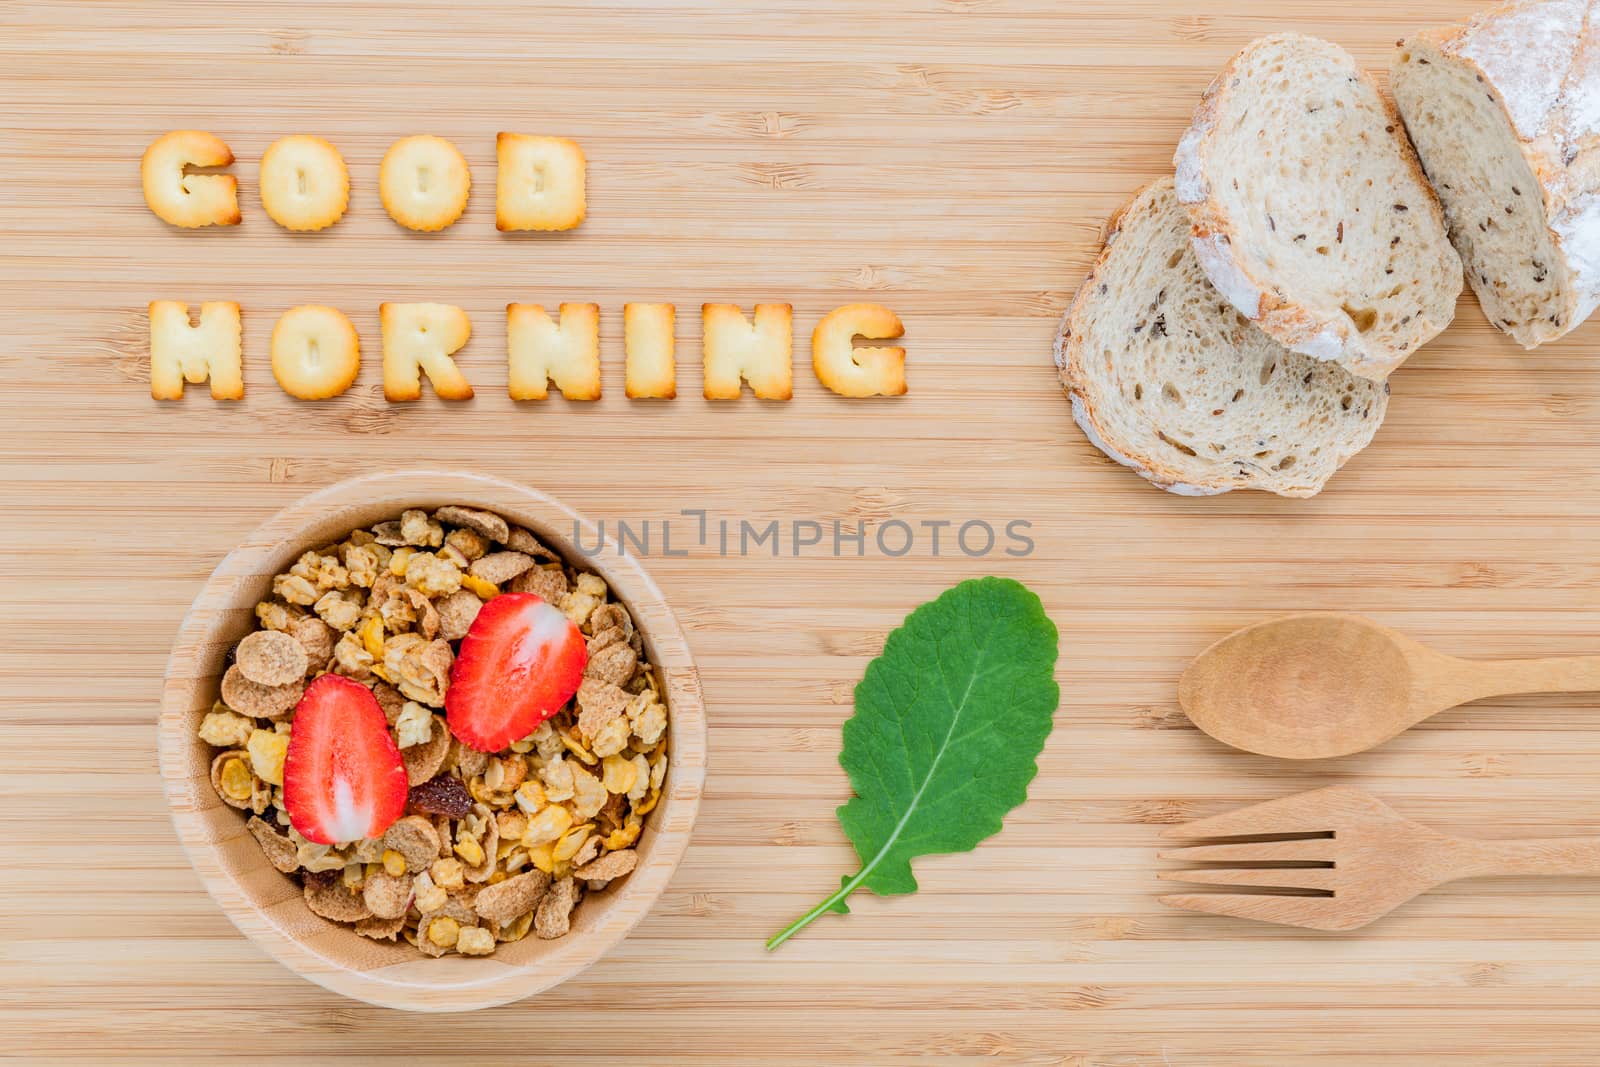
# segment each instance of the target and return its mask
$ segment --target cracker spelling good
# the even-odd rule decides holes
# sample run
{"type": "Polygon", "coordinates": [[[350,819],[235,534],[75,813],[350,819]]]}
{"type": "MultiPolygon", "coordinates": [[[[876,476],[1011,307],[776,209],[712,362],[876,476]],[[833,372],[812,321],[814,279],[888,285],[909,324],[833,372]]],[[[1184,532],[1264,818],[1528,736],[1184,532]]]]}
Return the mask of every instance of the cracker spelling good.
{"type": "Polygon", "coordinates": [[[585,156],[576,142],[563,138],[501,132],[497,138],[497,163],[496,225],[500,231],[559,231],[576,228],[585,218],[585,156]]]}
{"type": "Polygon", "coordinates": [[[899,396],[907,391],[904,367],[906,351],[900,347],[854,347],[853,340],[858,336],[871,340],[900,338],[904,333],[903,324],[891,310],[880,305],[863,303],[842,306],[826,315],[814,329],[812,342],[814,371],[822,384],[835,393],[848,397],[899,396]]]}
{"type": "Polygon", "coordinates": [[[624,321],[626,376],[626,396],[635,399],[656,398],[675,399],[675,306],[663,303],[629,303],[624,305],[624,321]]]}
{"type": "Polygon", "coordinates": [[[385,209],[397,223],[414,231],[433,232],[447,228],[459,219],[467,205],[471,182],[469,168],[463,155],[450,141],[434,136],[419,135],[404,138],[391,145],[380,164],[379,191],[385,209]]]}
{"type": "Polygon", "coordinates": [[[741,392],[741,381],[748,381],[756,398],[787,400],[792,398],[792,306],[788,304],[756,304],[753,324],[746,320],[740,308],[731,304],[704,304],[702,309],[703,323],[704,396],[708,399],[737,399],[741,392]]]}
{"type": "MultiPolygon", "coordinates": [[[[667,769],[667,707],[634,620],[599,575],[567,565],[528,531],[482,509],[449,505],[430,512],[413,510],[305,553],[272,582],[272,594],[257,606],[258,628],[236,645],[217,702],[198,724],[197,735],[213,748],[212,783],[222,802],[241,810],[268,863],[298,881],[309,910],[362,936],[382,940],[404,939],[425,955],[490,955],[505,941],[566,936],[583,898],[632,873],[646,817],[659,801],[667,769]],[[493,645],[495,625],[483,609],[506,595],[499,623],[532,610],[551,612],[540,630],[573,629],[580,670],[551,692],[573,694],[528,732],[489,753],[470,748],[453,734],[444,712],[468,634],[477,632],[493,645]],[[380,731],[374,743],[348,755],[358,773],[345,807],[316,792],[316,767],[329,768],[326,745],[366,730],[380,731]],[[403,808],[392,809],[395,771],[380,751],[397,748],[406,772],[403,808]],[[311,841],[298,827],[330,839],[355,821],[374,836],[351,840],[311,841]],[[295,788],[310,795],[310,812],[292,816],[295,788]]],[[[501,702],[495,697],[470,708],[473,731],[483,731],[501,702]]],[[[493,695],[482,649],[474,654],[473,689],[493,695]]]]}
{"type": "Polygon", "coordinates": [[[466,343],[471,333],[470,320],[460,307],[438,304],[385,304],[380,305],[385,398],[390,401],[414,401],[421,397],[420,377],[424,371],[440,397],[446,400],[464,400],[473,397],[473,390],[450,357],[466,343]]]}
{"type": "Polygon", "coordinates": [[[152,397],[159,400],[181,399],[185,381],[198,384],[209,379],[211,394],[215,399],[237,400],[243,397],[241,313],[238,303],[208,302],[201,305],[198,324],[191,324],[188,305],[178,301],[154,301],[149,306],[152,397]]]}
{"type": "Polygon", "coordinates": [[[271,366],[278,384],[291,396],[307,400],[326,399],[343,393],[355,382],[360,367],[359,338],[353,325],[343,313],[331,307],[307,305],[290,309],[279,318],[271,337],[271,366]]]}
{"type": "Polygon", "coordinates": [[[548,383],[552,381],[568,400],[597,400],[601,394],[599,339],[599,308],[597,304],[560,304],[558,326],[541,305],[513,304],[507,306],[508,329],[509,393],[513,400],[545,399],[548,394],[548,383]]]}
{"type": "Polygon", "coordinates": [[[343,215],[349,203],[349,176],[345,162],[333,145],[321,138],[307,135],[295,135],[282,138],[272,144],[261,158],[259,183],[263,205],[269,216],[280,225],[292,231],[318,231],[331,225],[343,215]]]}
{"type": "Polygon", "coordinates": [[[193,228],[215,225],[237,225],[241,218],[237,196],[237,178],[226,174],[185,174],[185,167],[218,167],[230,165],[235,158],[227,144],[212,134],[192,129],[168,132],[151,144],[142,157],[141,176],[144,196],[148,206],[161,219],[175,226],[193,228]]]}

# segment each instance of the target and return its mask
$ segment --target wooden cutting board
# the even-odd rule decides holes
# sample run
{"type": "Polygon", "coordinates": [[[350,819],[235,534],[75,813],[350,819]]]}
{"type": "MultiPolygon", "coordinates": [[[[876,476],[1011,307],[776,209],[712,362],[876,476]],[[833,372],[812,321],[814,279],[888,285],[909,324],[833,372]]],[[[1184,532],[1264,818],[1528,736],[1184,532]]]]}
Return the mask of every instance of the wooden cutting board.
{"type": "Polygon", "coordinates": [[[1455,711],[1371,754],[1322,765],[1290,765],[1228,751],[1191,729],[1175,705],[1175,681],[1188,658],[1230,628],[1291,609],[1359,610],[1457,655],[1539,655],[1600,649],[1600,323],[1529,356],[1489,328],[1469,295],[1454,327],[1397,373],[1388,426],[1318,500],[1169,498],[1097,455],[1071,425],[1048,352],[1057,320],[1097,247],[1102,220],[1140,184],[1163,173],[1200,90],[1229,55],[1253,36],[1290,28],[1331,37],[1377,68],[1403,33],[1471,14],[1474,2],[1187,3],[1146,0],[771,0],[761,3],[73,2],[0,5],[0,443],[5,549],[0,559],[0,819],[12,858],[0,886],[0,1061],[91,1064],[346,1063],[460,1055],[478,1063],[805,1065],[914,1059],[1135,1067],[1594,1064],[1600,1044],[1600,884],[1590,880],[1468,882],[1432,894],[1358,936],[1322,936],[1170,912],[1156,903],[1156,834],[1164,824],[1331,782],[1357,782],[1430,825],[1511,835],[1592,833],[1600,816],[1600,718],[1587,698],[1527,698],[1455,711]],[[153,763],[157,693],[170,639],[203,578],[234,543],[279,505],[353,472],[424,463],[504,474],[553,493],[596,519],[674,522],[674,557],[647,562],[684,622],[704,676],[713,754],[701,823],[669,894],[629,941],[581,978],[534,1001],[469,1017],[416,1018],[344,1001],[289,973],[236,933],[201,890],[169,827],[153,763]],[[760,943],[854,868],[832,813],[848,791],[835,757],[854,682],[905,612],[961,578],[995,572],[1035,587],[1061,628],[1062,707],[1029,802],[976,854],[922,861],[918,896],[854,901],[769,958],[760,943]],[[1031,556],[973,558],[921,536],[906,556],[720,552],[688,542],[691,508],[731,522],[1031,522],[1031,556]],[[607,392],[599,404],[514,404],[504,395],[504,304],[600,302],[607,392]],[[248,396],[239,404],[150,401],[144,305],[164,298],[244,305],[248,396]],[[698,304],[792,301],[799,373],[793,402],[709,404],[699,398],[698,304]],[[569,235],[504,237],[493,230],[493,137],[498,130],[571,135],[589,155],[590,219],[569,235]],[[376,307],[383,300],[439,300],[467,308],[476,332],[460,363],[480,394],[469,404],[387,405],[380,396],[376,307]],[[136,173],[147,142],[181,126],[214,130],[238,153],[245,223],[231,231],[175,232],[144,210],[136,173]],[[899,401],[850,402],[825,393],[809,372],[808,331],[833,306],[863,298],[887,303],[906,320],[911,392],[899,401]],[[441,235],[403,233],[377,203],[376,164],[392,139],[424,131],[452,138],[470,158],[476,184],[467,216],[441,235]],[[294,237],[264,217],[254,182],[262,149],[291,132],[330,138],[352,166],[352,211],[328,233],[294,237]],[[291,403],[265,363],[271,323],[298,303],[332,303],[354,318],[367,356],[358,386],[332,403],[291,403]],[[632,404],[622,396],[620,317],[625,300],[669,300],[680,306],[680,400],[632,404]]]}

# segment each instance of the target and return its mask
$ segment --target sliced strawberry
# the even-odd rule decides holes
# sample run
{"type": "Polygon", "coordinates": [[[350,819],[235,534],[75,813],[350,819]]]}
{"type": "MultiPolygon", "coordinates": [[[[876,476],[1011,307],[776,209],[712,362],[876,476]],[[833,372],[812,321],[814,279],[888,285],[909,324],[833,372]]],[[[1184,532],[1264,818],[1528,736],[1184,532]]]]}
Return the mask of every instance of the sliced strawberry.
{"type": "Polygon", "coordinates": [[[448,726],[459,741],[479,751],[494,752],[526,736],[570,700],[580,684],[587,661],[587,645],[581,631],[563,612],[532,593],[514,593],[495,596],[482,607],[460,644],[445,696],[448,726]]]}
{"type": "Polygon", "coordinates": [[[381,836],[404,812],[408,791],[407,772],[376,698],[368,688],[343,676],[324,674],[309,684],[296,707],[284,768],[284,803],[294,828],[310,842],[334,844],[381,836]]]}

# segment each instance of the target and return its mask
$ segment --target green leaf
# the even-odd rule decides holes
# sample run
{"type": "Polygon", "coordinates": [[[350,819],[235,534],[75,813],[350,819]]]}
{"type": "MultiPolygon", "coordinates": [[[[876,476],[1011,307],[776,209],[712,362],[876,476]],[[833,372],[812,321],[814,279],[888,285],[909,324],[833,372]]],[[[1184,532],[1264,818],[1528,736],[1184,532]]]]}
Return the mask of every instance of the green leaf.
{"type": "Polygon", "coordinates": [[[827,911],[845,912],[844,899],[861,886],[883,896],[917,891],[910,860],[923,855],[969,851],[1001,829],[1003,816],[1023,802],[1060,699],[1054,679],[1058,634],[1037,596],[1016,581],[992,577],[964,582],[914,611],[888,638],[882,654],[870,664],[855,692],[855,715],[844,724],[841,760],[857,795],[837,810],[841,825],[856,849],[862,867],[838,891],[766,943],[771,950],[827,911]]]}

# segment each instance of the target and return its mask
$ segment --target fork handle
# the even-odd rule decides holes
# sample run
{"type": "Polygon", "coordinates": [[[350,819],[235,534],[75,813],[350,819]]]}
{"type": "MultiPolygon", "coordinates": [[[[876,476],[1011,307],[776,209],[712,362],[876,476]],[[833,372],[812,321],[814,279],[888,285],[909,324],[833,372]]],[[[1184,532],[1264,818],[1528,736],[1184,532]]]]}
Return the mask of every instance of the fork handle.
{"type": "Polygon", "coordinates": [[[1519,875],[1600,875],[1600,837],[1517,840],[1462,840],[1453,864],[1455,878],[1519,875]]]}

